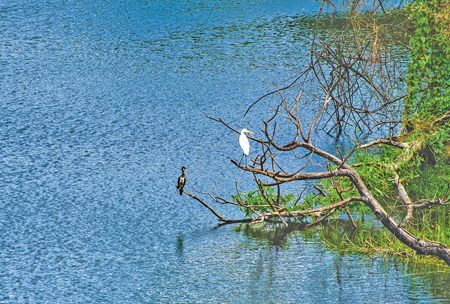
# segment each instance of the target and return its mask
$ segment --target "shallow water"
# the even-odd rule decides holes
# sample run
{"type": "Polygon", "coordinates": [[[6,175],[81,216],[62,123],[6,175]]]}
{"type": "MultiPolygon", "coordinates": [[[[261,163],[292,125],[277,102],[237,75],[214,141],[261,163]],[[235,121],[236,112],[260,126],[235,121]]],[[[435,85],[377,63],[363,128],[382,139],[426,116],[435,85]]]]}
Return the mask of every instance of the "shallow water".
{"type": "MultiPolygon", "coordinates": [[[[217,219],[199,204],[185,196],[179,196],[174,186],[182,166],[188,167],[189,177],[194,186],[204,191],[211,191],[216,180],[218,194],[228,197],[234,190],[236,180],[243,190],[252,187],[251,177],[235,169],[229,160],[241,157],[237,136],[204,116],[221,117],[238,129],[247,125],[255,131],[260,130],[258,107],[246,117],[242,116],[248,105],[273,88],[272,84],[292,76],[301,63],[312,32],[310,21],[320,3],[312,1],[74,1],[5,1],[0,4],[0,141],[0,303],[229,303],[406,302],[435,302],[450,298],[443,283],[449,274],[426,275],[398,261],[336,254],[319,243],[305,239],[301,232],[260,233],[261,229],[235,225],[218,226],[217,219]]],[[[241,218],[241,214],[233,208],[214,206],[218,212],[229,218],[241,218]]],[[[333,143],[319,134],[318,143],[333,143]]],[[[312,110],[304,108],[305,116],[312,110]]]]}

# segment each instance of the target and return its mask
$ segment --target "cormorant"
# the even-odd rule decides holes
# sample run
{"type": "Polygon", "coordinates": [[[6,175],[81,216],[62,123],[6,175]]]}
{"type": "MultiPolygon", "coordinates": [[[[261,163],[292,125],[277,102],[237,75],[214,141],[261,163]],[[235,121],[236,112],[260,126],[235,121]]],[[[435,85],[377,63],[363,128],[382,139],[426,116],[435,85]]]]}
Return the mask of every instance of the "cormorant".
{"type": "Polygon", "coordinates": [[[184,166],[180,169],[182,169],[182,173],[178,179],[178,183],[177,187],[180,191],[180,196],[181,196],[183,192],[183,188],[185,184],[186,180],[184,170],[186,170],[186,168],[184,166]]]}

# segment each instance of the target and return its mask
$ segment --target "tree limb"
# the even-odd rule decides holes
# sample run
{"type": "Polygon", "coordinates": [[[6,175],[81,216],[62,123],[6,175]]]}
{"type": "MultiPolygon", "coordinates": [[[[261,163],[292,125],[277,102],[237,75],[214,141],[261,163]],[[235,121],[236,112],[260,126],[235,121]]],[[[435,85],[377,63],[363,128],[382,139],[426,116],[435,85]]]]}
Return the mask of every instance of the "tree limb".
{"type": "Polygon", "coordinates": [[[360,150],[365,149],[374,145],[383,144],[392,146],[404,149],[409,148],[410,148],[410,144],[406,143],[398,142],[388,139],[383,138],[379,138],[369,143],[359,146],[359,148],[360,150]]]}
{"type": "Polygon", "coordinates": [[[202,200],[196,196],[192,194],[189,193],[183,189],[183,191],[184,193],[192,198],[193,198],[199,202],[207,208],[217,217],[219,221],[226,222],[234,222],[224,218],[221,216],[211,207],[202,200]]]}
{"type": "Polygon", "coordinates": [[[397,186],[397,191],[400,197],[404,203],[406,207],[407,213],[405,219],[406,224],[409,225],[412,223],[412,217],[414,209],[414,208],[410,199],[400,180],[399,175],[395,174],[394,180],[397,186]]]}

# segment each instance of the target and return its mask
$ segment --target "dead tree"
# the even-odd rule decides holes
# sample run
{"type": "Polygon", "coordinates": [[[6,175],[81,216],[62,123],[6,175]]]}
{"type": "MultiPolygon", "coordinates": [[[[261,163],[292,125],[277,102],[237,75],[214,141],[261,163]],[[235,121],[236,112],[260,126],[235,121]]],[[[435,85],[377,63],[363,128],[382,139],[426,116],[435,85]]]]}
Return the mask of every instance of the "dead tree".
{"type": "MultiPolygon", "coordinates": [[[[260,144],[262,153],[253,159],[253,164],[248,167],[243,166],[232,160],[233,164],[240,169],[253,174],[256,184],[260,186],[261,193],[265,193],[262,186],[276,186],[295,181],[344,178],[349,179],[359,195],[348,197],[324,207],[289,212],[277,203],[280,197],[279,192],[276,199],[265,198],[267,205],[250,206],[244,204],[242,200],[237,203],[218,197],[213,194],[207,194],[213,201],[223,204],[230,204],[252,209],[256,217],[244,220],[246,222],[262,222],[273,218],[277,218],[286,225],[284,218],[294,218],[317,214],[319,218],[314,223],[322,221],[338,210],[356,201],[361,202],[368,206],[379,221],[399,240],[420,254],[438,256],[450,266],[450,249],[442,243],[419,239],[408,232],[404,225],[388,214],[368,189],[352,165],[347,164],[350,155],[342,156],[337,156],[323,150],[314,144],[313,130],[317,122],[330,100],[328,95],[321,109],[311,124],[307,133],[303,130],[301,118],[294,113],[299,101],[297,101],[293,109],[288,108],[287,103],[282,102],[272,118],[263,122],[264,127],[261,138],[250,137],[248,138],[260,144]],[[330,166],[326,171],[302,173],[306,165],[294,171],[283,168],[277,163],[277,156],[275,152],[292,153],[297,150],[303,150],[307,155],[312,154],[317,155],[325,161],[334,164],[334,170],[330,166]],[[283,144],[276,142],[276,125],[270,126],[270,121],[282,113],[279,109],[283,109],[290,122],[295,126],[297,135],[289,143],[283,144]],[[270,178],[272,182],[261,183],[260,176],[270,178]],[[262,213],[256,210],[262,207],[268,207],[270,211],[262,213]]],[[[447,194],[441,199],[427,200],[414,204],[410,201],[400,181],[397,180],[398,190],[408,210],[406,220],[410,219],[414,210],[446,203],[449,199],[447,194]]],[[[398,161],[407,161],[420,147],[420,143],[415,142],[407,144],[387,139],[380,139],[373,142],[358,145],[357,149],[364,149],[377,144],[388,144],[405,150],[404,159],[398,161]]],[[[244,222],[240,220],[230,220],[221,216],[200,198],[192,194],[185,192],[211,210],[219,221],[227,223],[244,222]]],[[[215,119],[237,133],[240,133],[232,128],[221,119],[215,119]]],[[[395,164],[391,164],[389,170],[395,171],[395,164]]]]}
{"type": "MultiPolygon", "coordinates": [[[[323,0],[316,26],[316,34],[311,44],[310,58],[307,65],[294,81],[262,97],[249,107],[245,115],[253,106],[269,95],[278,94],[280,101],[273,109],[273,114],[262,122],[260,137],[254,136],[248,138],[260,146],[260,152],[248,167],[231,160],[236,167],[251,174],[266,204],[254,206],[245,202],[236,186],[237,198],[233,201],[217,196],[213,193],[197,193],[208,196],[215,203],[228,204],[251,211],[254,217],[243,220],[230,220],[221,216],[201,198],[194,194],[184,192],[204,205],[222,222],[231,223],[244,221],[253,223],[276,220],[288,225],[285,219],[313,218],[312,226],[343,210],[356,227],[348,208],[356,202],[362,203],[369,208],[378,220],[399,240],[419,254],[438,256],[450,266],[450,250],[445,244],[417,238],[408,231],[414,211],[445,205],[449,200],[449,190],[441,198],[427,198],[416,202],[412,202],[399,176],[399,163],[410,161],[413,156],[423,150],[423,144],[419,141],[403,142],[393,134],[401,123],[398,109],[401,105],[404,92],[391,89],[399,86],[402,70],[395,59],[402,55],[398,47],[393,47],[391,42],[401,36],[403,24],[401,18],[390,21],[391,15],[385,12],[382,0],[369,7],[356,8],[366,4],[362,1],[354,1],[348,13],[354,15],[341,17],[349,21],[341,28],[335,28],[336,34],[325,42],[321,40],[319,30],[324,7],[327,2],[323,0]],[[379,169],[390,173],[395,184],[398,195],[404,204],[406,215],[402,220],[387,213],[370,191],[355,169],[363,164],[349,163],[355,152],[368,149],[377,145],[388,145],[402,151],[399,158],[379,169]],[[340,199],[331,201],[327,205],[291,210],[280,204],[281,194],[280,186],[287,183],[308,180],[329,180],[340,199]],[[326,151],[314,142],[313,132],[319,126],[328,133],[335,130],[336,136],[346,135],[348,139],[353,141],[353,148],[345,155],[338,149],[336,155],[326,151]],[[295,135],[289,142],[280,142],[277,128],[280,123],[288,124],[295,135]],[[389,136],[368,142],[366,137],[377,128],[389,129],[389,136]],[[311,108],[314,103],[320,103],[313,120],[308,120],[300,114],[303,107],[311,108]],[[310,160],[313,155],[324,162],[324,169],[311,172],[310,160]],[[293,160],[288,167],[280,165],[279,154],[290,155],[293,160]],[[277,194],[273,197],[264,192],[266,186],[277,187],[277,194]],[[380,13],[387,20],[387,24],[379,24],[380,13]],[[352,186],[345,189],[341,187],[341,180],[352,186]],[[349,136],[347,130],[359,133],[357,137],[349,136]],[[371,18],[367,18],[367,11],[372,12],[371,18]],[[358,14],[364,14],[365,18],[358,18],[358,14]]],[[[237,130],[221,119],[209,117],[238,134],[237,130]]],[[[448,119],[450,114],[446,113],[432,123],[431,127],[448,119]]],[[[320,194],[326,198],[327,194],[319,189],[320,194]]],[[[300,195],[294,205],[301,199],[300,195]]]]}

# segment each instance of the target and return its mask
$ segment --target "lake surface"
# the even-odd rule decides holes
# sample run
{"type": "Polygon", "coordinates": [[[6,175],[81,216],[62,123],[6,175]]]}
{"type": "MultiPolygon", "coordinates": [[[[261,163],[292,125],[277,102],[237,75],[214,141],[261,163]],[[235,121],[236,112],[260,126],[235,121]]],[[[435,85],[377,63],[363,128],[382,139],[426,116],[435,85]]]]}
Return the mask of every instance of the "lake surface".
{"type": "MultiPolygon", "coordinates": [[[[236,180],[242,190],[252,190],[252,177],[236,169],[229,160],[241,158],[238,136],[205,116],[221,117],[237,129],[247,126],[256,133],[260,128],[258,110],[266,109],[265,101],[243,118],[247,106],[298,71],[313,32],[311,25],[320,3],[312,1],[84,1],[4,1],[0,7],[0,303],[384,303],[435,303],[450,301],[448,270],[436,268],[432,275],[398,260],[339,254],[308,238],[300,231],[275,226],[219,225],[215,217],[196,201],[179,195],[175,187],[182,166],[188,167],[190,181],[198,190],[212,191],[217,181],[217,194],[227,197],[234,193],[236,180]]],[[[214,205],[219,213],[228,218],[243,218],[237,209],[214,205]]],[[[332,149],[333,139],[317,133],[317,142],[332,149]]],[[[304,109],[306,117],[313,109],[304,109]]]]}

